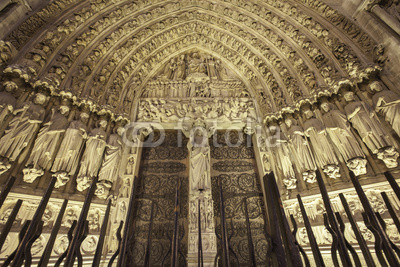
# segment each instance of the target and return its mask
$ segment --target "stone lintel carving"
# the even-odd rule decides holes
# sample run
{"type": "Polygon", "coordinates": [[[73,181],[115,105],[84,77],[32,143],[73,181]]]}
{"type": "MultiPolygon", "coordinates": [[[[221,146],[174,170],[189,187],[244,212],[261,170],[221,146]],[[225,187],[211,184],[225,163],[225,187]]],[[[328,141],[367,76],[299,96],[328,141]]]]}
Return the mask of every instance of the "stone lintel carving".
{"type": "Polygon", "coordinates": [[[257,116],[253,102],[249,99],[245,98],[232,98],[230,99],[197,99],[183,100],[153,99],[141,99],[139,106],[139,112],[137,120],[147,122],[175,122],[181,120],[194,120],[199,119],[205,121],[215,121],[220,122],[256,120],[257,116]]]}

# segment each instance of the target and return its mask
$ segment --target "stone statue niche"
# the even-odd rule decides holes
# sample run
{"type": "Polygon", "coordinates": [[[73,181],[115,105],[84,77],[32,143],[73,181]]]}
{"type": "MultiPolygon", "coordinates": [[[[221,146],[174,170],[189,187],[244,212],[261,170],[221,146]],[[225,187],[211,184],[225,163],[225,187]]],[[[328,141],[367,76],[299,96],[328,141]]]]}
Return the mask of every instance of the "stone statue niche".
{"type": "Polygon", "coordinates": [[[326,131],[332,142],[336,147],[346,163],[346,164],[351,171],[353,171],[356,176],[366,174],[367,172],[366,165],[367,161],[363,152],[361,148],[351,130],[351,126],[345,114],[338,110],[333,108],[332,104],[325,100],[321,104],[321,109],[323,113],[322,117],[325,127],[326,131]]]}
{"type": "Polygon", "coordinates": [[[309,138],[314,151],[315,160],[317,164],[329,178],[334,179],[339,178],[340,174],[339,163],[334,151],[327,136],[326,128],[320,120],[316,118],[312,110],[307,108],[304,112],[306,119],[304,123],[304,127],[305,135],[309,138]]]}
{"type": "Polygon", "coordinates": [[[62,139],[63,135],[68,127],[68,121],[69,107],[65,105],[62,105],[57,108],[52,108],[52,115],[49,121],[42,126],[44,126],[40,131],[36,139],[31,153],[25,165],[26,166],[23,171],[23,180],[28,183],[33,183],[36,179],[38,177],[43,175],[45,170],[51,170],[52,160],[55,156],[57,148],[62,139]]]}
{"type": "Polygon", "coordinates": [[[70,178],[75,172],[78,166],[79,160],[80,155],[83,148],[84,143],[88,136],[88,129],[87,124],[89,119],[89,115],[86,111],[82,111],[79,115],[79,119],[73,120],[69,125],[66,131],[60,147],[58,151],[53,164],[51,170],[57,178],[56,189],[64,185],[68,182],[70,178]]]}
{"type": "Polygon", "coordinates": [[[96,184],[97,188],[95,194],[100,198],[105,199],[108,197],[110,190],[119,177],[119,171],[121,163],[123,144],[122,136],[125,130],[124,128],[117,124],[114,128],[114,133],[109,136],[106,146],[103,160],[101,166],[99,174],[98,183],[96,184]]]}
{"type": "Polygon", "coordinates": [[[80,167],[76,182],[77,182],[77,190],[82,192],[83,191],[90,187],[92,180],[93,182],[94,177],[98,175],[98,171],[101,166],[104,151],[106,147],[106,136],[107,120],[103,119],[100,119],[97,124],[97,127],[91,130],[87,137],[85,150],[80,163],[80,167]]]}
{"type": "Polygon", "coordinates": [[[356,101],[352,91],[348,91],[344,93],[345,100],[349,103],[345,106],[345,110],[348,120],[350,121],[361,137],[363,141],[372,152],[372,153],[377,155],[377,157],[383,161],[388,168],[394,168],[398,165],[397,161],[399,154],[392,145],[387,133],[384,132],[383,127],[372,108],[367,104],[361,101],[356,101]]]}
{"type": "Polygon", "coordinates": [[[11,163],[15,161],[20,154],[28,145],[39,129],[45,117],[45,110],[43,106],[46,102],[46,95],[39,93],[35,95],[35,96],[32,102],[26,103],[22,108],[14,110],[15,117],[11,121],[6,130],[4,135],[0,140],[0,154],[1,158],[0,165],[0,173],[3,173],[11,167],[11,163]]]}

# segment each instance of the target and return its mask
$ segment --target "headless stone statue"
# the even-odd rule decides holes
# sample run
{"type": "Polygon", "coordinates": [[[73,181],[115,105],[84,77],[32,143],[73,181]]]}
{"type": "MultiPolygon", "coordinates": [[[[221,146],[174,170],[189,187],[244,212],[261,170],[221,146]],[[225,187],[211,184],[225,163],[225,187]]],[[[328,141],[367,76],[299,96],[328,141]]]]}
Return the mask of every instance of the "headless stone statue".
{"type": "Polygon", "coordinates": [[[273,126],[275,127],[270,127],[270,134],[278,137],[275,144],[269,144],[273,147],[271,151],[275,161],[277,164],[277,168],[282,172],[283,176],[282,182],[283,182],[285,186],[288,190],[297,188],[297,181],[290,156],[290,152],[287,138],[284,133],[278,130],[277,126],[273,126]]]}
{"type": "Polygon", "coordinates": [[[361,148],[356,139],[351,131],[351,127],[347,119],[346,115],[339,111],[340,110],[331,109],[329,102],[324,102],[321,104],[321,108],[324,112],[323,117],[324,124],[327,132],[330,138],[339,151],[341,155],[345,161],[350,170],[354,172],[355,175],[359,175],[366,174],[367,171],[366,168],[367,161],[363,152],[361,148]]]}
{"type": "Polygon", "coordinates": [[[77,190],[82,191],[86,190],[90,185],[94,177],[98,175],[98,171],[101,165],[106,144],[105,140],[106,138],[106,134],[105,130],[107,125],[107,121],[102,119],[99,123],[100,127],[93,129],[90,133],[86,142],[86,147],[80,163],[81,166],[77,178],[77,190]]]}
{"type": "Polygon", "coordinates": [[[45,111],[42,106],[46,100],[46,96],[40,93],[35,96],[34,102],[17,111],[17,116],[13,118],[5,132],[5,134],[0,140],[0,156],[4,158],[4,159],[0,165],[0,172],[3,173],[10,168],[9,162],[14,162],[20,154],[29,143],[36,133],[44,119],[45,111]]]}
{"type": "Polygon", "coordinates": [[[340,172],[337,158],[333,150],[327,137],[327,133],[325,128],[321,121],[315,118],[313,112],[310,110],[306,110],[305,113],[307,119],[304,123],[305,134],[309,137],[315,152],[315,159],[320,168],[322,168],[329,178],[335,179],[340,177],[340,172]]]}
{"type": "Polygon", "coordinates": [[[292,118],[288,118],[284,121],[288,128],[288,137],[290,141],[290,145],[291,151],[296,161],[296,166],[299,172],[302,176],[305,181],[309,183],[316,183],[316,174],[315,172],[317,168],[308,142],[304,135],[303,129],[300,126],[296,125],[296,121],[292,118]]]}
{"type": "Polygon", "coordinates": [[[104,157],[99,174],[99,177],[95,194],[100,198],[106,199],[108,195],[110,190],[114,183],[118,178],[118,174],[122,152],[122,135],[124,131],[124,128],[120,127],[117,129],[117,133],[112,134],[108,139],[107,145],[105,149],[105,153],[104,157]]]}
{"type": "Polygon", "coordinates": [[[388,168],[392,168],[397,167],[397,159],[399,155],[390,144],[386,135],[382,129],[382,126],[379,121],[372,109],[367,104],[360,101],[354,101],[354,92],[347,92],[343,95],[348,103],[345,107],[345,111],[348,119],[349,119],[353,126],[358,132],[364,142],[367,146],[372,152],[372,153],[377,154],[378,158],[382,159],[388,168]]]}
{"type": "Polygon", "coordinates": [[[86,113],[82,112],[80,115],[80,120],[75,120],[70,123],[68,128],[65,133],[63,140],[53,163],[51,171],[54,172],[57,179],[56,187],[60,187],[66,184],[69,180],[70,176],[74,174],[77,168],[80,155],[83,147],[84,141],[87,137],[87,122],[90,116],[86,113]]]}
{"type": "Polygon", "coordinates": [[[400,97],[393,92],[382,88],[381,84],[377,81],[370,84],[370,87],[373,92],[376,92],[372,99],[374,104],[375,111],[383,115],[385,119],[392,127],[399,137],[400,135],[400,97]]]}
{"type": "Polygon", "coordinates": [[[38,177],[44,174],[44,170],[50,170],[52,162],[51,161],[57,152],[56,149],[68,125],[68,121],[66,117],[68,115],[69,109],[67,106],[61,106],[57,112],[53,110],[53,114],[49,122],[45,124],[43,128],[40,131],[36,140],[30,156],[28,160],[25,165],[27,166],[23,171],[24,175],[23,179],[25,182],[32,183],[38,177]]]}

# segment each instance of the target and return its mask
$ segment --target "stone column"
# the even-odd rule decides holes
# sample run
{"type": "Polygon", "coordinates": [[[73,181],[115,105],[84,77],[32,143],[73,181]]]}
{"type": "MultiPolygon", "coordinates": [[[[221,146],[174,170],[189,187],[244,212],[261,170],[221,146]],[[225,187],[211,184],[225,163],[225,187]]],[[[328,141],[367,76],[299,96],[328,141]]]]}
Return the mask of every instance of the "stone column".
{"type": "Polygon", "coordinates": [[[365,10],[369,11],[377,16],[383,22],[390,28],[394,31],[399,35],[400,35],[400,24],[395,18],[378,4],[382,1],[374,0],[368,0],[363,3],[365,10]]]}
{"type": "Polygon", "coordinates": [[[189,154],[189,207],[188,220],[189,224],[188,241],[188,266],[198,266],[199,232],[199,206],[200,208],[201,240],[202,241],[203,259],[204,266],[214,266],[214,262],[217,252],[217,242],[215,232],[214,214],[211,187],[210,160],[210,147],[208,141],[208,134],[206,129],[201,127],[196,127],[190,133],[190,139],[188,144],[189,154]]]}
{"type": "Polygon", "coordinates": [[[111,214],[110,219],[108,230],[108,248],[107,253],[113,253],[118,249],[118,244],[116,234],[121,220],[125,222],[128,209],[131,190],[134,183],[134,180],[137,175],[139,171],[140,161],[142,150],[142,144],[138,136],[133,138],[133,140],[123,143],[124,150],[122,158],[118,177],[120,182],[118,186],[118,191],[115,196],[116,198],[115,205],[113,209],[111,214]]]}

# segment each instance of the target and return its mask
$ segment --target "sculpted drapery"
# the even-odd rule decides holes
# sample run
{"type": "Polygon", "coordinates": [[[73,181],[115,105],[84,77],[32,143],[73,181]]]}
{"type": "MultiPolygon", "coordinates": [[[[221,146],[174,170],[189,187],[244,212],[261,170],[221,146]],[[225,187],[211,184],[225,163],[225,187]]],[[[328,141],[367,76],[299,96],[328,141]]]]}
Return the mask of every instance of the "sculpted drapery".
{"type": "Polygon", "coordinates": [[[90,133],[86,142],[86,147],[81,160],[80,165],[80,169],[77,178],[77,188],[79,191],[83,191],[89,187],[94,177],[98,175],[99,168],[100,168],[103,157],[103,153],[106,146],[106,134],[105,130],[108,122],[102,119],[99,123],[99,127],[92,130],[90,133]]]}
{"type": "Polygon", "coordinates": [[[75,120],[70,123],[68,128],[65,133],[64,137],[59,150],[57,154],[51,170],[56,176],[58,181],[56,185],[58,187],[66,184],[69,180],[70,176],[74,174],[77,168],[80,154],[83,147],[84,142],[87,137],[87,123],[89,116],[87,113],[82,112],[80,115],[80,120],[75,120]]]}
{"type": "Polygon", "coordinates": [[[288,128],[288,137],[290,141],[290,149],[293,154],[296,161],[296,166],[299,172],[302,176],[305,181],[309,183],[313,183],[316,182],[316,174],[315,172],[317,168],[315,164],[315,161],[308,142],[305,137],[304,132],[302,128],[296,124],[296,122],[293,118],[289,117],[285,119],[285,123],[288,128]]]}
{"type": "Polygon", "coordinates": [[[4,158],[5,161],[3,161],[0,167],[1,172],[5,171],[10,167],[8,162],[14,162],[20,154],[34,137],[44,119],[45,111],[42,106],[46,100],[46,96],[39,93],[36,96],[33,102],[26,105],[22,108],[15,111],[16,115],[11,121],[4,135],[0,140],[0,156],[4,158]]]}
{"type": "Polygon", "coordinates": [[[327,132],[330,138],[339,151],[344,160],[351,171],[352,171],[357,175],[361,175],[367,173],[366,167],[367,161],[363,152],[361,148],[356,139],[351,131],[351,127],[346,115],[338,110],[332,109],[328,102],[322,102],[321,107],[324,113],[322,117],[327,132]]]}
{"type": "Polygon", "coordinates": [[[353,92],[349,91],[344,94],[344,97],[348,103],[345,107],[345,110],[347,117],[357,131],[368,148],[384,162],[388,168],[393,168],[398,166],[397,159],[399,155],[392,145],[387,134],[386,135],[379,120],[370,106],[363,102],[359,101],[355,101],[353,92]]]}
{"type": "Polygon", "coordinates": [[[104,158],[100,169],[98,182],[97,184],[96,195],[100,198],[106,198],[108,195],[111,188],[119,176],[118,175],[121,157],[122,157],[122,135],[125,129],[119,126],[117,129],[117,133],[111,134],[108,139],[107,144],[105,149],[104,158]]]}
{"type": "Polygon", "coordinates": [[[45,170],[50,170],[52,162],[52,160],[55,155],[57,147],[68,125],[68,121],[66,117],[68,115],[69,109],[67,106],[60,106],[58,111],[53,110],[52,112],[53,114],[49,122],[45,123],[43,128],[40,131],[36,140],[30,156],[26,163],[26,167],[23,172],[24,172],[24,178],[23,178],[25,182],[32,183],[35,179],[43,174],[45,170]]]}

